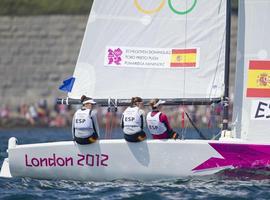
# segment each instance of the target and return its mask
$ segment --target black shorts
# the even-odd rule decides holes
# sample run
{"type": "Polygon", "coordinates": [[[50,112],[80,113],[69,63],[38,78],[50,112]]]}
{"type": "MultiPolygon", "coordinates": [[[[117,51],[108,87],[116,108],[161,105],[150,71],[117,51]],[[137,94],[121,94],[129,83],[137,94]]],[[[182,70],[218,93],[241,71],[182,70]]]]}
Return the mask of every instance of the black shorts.
{"type": "Polygon", "coordinates": [[[125,134],[124,135],[125,140],[129,142],[140,142],[144,140],[145,138],[146,140],[146,135],[144,131],[141,131],[137,133],[131,135],[125,134]]]}
{"type": "Polygon", "coordinates": [[[75,136],[74,137],[74,141],[79,144],[83,145],[90,144],[94,143],[98,138],[98,135],[95,131],[90,137],[84,138],[79,138],[75,136]]]}

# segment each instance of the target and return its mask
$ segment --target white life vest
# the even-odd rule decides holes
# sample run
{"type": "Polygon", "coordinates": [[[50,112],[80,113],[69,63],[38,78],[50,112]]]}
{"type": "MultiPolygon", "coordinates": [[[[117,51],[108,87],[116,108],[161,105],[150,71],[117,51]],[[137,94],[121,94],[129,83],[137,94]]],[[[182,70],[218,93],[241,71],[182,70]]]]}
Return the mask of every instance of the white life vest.
{"type": "Polygon", "coordinates": [[[91,136],[94,132],[93,124],[92,120],[90,116],[90,109],[83,109],[85,110],[79,109],[81,110],[77,110],[74,116],[74,121],[75,135],[76,137],[85,138],[91,136]]]}
{"type": "Polygon", "coordinates": [[[123,123],[123,129],[124,133],[130,135],[140,132],[142,129],[141,114],[140,116],[139,108],[137,107],[128,107],[124,112],[122,117],[123,123]]]}
{"type": "Polygon", "coordinates": [[[167,129],[164,123],[161,122],[159,118],[161,113],[162,112],[159,112],[153,116],[151,116],[152,111],[151,113],[150,111],[147,115],[146,122],[147,120],[147,126],[151,134],[156,135],[160,135],[167,131],[167,129]]]}

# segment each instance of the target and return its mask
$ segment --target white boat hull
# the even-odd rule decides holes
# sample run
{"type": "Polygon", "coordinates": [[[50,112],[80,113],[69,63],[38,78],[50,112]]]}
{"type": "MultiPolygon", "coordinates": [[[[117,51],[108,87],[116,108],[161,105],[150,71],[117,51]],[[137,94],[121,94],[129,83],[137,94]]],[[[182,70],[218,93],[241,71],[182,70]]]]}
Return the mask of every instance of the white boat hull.
{"type": "Polygon", "coordinates": [[[250,144],[232,141],[189,140],[149,140],[138,143],[129,143],[122,139],[116,140],[101,140],[94,144],[88,145],[79,145],[71,141],[22,145],[16,145],[16,139],[12,138],[9,143],[8,154],[8,162],[6,162],[1,171],[6,170],[7,164],[11,175],[14,177],[28,177],[40,179],[57,179],[89,181],[90,180],[99,181],[119,179],[151,180],[176,178],[187,176],[212,174],[227,168],[248,168],[267,167],[270,163],[270,159],[265,155],[270,154],[270,145],[256,144],[250,144]],[[262,154],[256,158],[251,154],[262,154]],[[245,159],[241,158],[246,155],[245,159]]]}

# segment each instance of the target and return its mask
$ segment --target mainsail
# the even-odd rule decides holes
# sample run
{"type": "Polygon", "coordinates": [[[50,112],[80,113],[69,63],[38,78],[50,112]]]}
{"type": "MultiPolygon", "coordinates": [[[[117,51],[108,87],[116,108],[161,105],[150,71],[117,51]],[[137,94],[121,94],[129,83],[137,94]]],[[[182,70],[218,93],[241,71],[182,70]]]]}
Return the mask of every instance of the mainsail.
{"type": "Polygon", "coordinates": [[[270,116],[270,42],[269,38],[270,32],[269,22],[270,16],[270,1],[266,0],[247,0],[243,1],[239,1],[238,41],[237,56],[236,83],[234,106],[234,120],[236,125],[235,129],[236,137],[251,141],[256,141],[269,142],[270,140],[269,128],[270,116]]]}
{"type": "Polygon", "coordinates": [[[145,98],[153,98],[157,97],[169,99],[176,98],[221,98],[224,93],[225,34],[226,30],[226,0],[211,0],[211,4],[206,0],[133,0],[96,0],[93,4],[74,74],[75,82],[72,90],[69,94],[69,98],[79,98],[82,94],[98,99],[126,99],[136,95],[145,98]]]}

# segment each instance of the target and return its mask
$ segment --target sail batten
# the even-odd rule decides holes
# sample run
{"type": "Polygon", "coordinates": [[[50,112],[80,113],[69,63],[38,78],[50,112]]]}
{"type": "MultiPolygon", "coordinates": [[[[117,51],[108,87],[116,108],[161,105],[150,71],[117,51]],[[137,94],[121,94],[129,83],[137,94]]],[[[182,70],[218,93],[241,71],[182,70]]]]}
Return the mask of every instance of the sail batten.
{"type": "Polygon", "coordinates": [[[225,43],[224,36],[226,24],[226,2],[218,0],[209,1],[205,0],[196,1],[190,0],[186,2],[178,0],[166,2],[159,11],[154,9],[158,2],[154,0],[137,0],[131,1],[119,0],[111,1],[99,0],[94,1],[87,25],[80,53],[73,76],[76,78],[73,89],[69,94],[69,98],[78,98],[82,95],[87,95],[97,99],[105,99],[109,97],[117,99],[124,99],[139,96],[145,99],[154,97],[161,98],[220,98],[224,92],[224,81],[225,43]]]}

